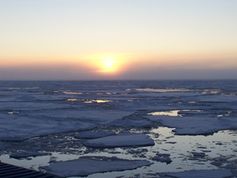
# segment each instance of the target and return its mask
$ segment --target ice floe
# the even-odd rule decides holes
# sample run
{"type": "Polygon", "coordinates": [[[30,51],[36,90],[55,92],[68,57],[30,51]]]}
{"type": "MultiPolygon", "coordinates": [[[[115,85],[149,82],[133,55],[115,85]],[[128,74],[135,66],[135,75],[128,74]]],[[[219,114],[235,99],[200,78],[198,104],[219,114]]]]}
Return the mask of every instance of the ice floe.
{"type": "Polygon", "coordinates": [[[87,176],[91,174],[98,173],[113,171],[119,171],[135,169],[140,167],[152,165],[149,161],[145,160],[129,160],[121,159],[114,157],[110,158],[104,157],[82,157],[77,160],[68,161],[60,162],[53,163],[46,167],[41,167],[44,169],[48,172],[56,175],[63,176],[87,176]]]}
{"type": "Polygon", "coordinates": [[[83,93],[76,91],[64,91],[63,94],[70,95],[81,95],[83,93]]]}
{"type": "MultiPolygon", "coordinates": [[[[237,119],[232,117],[217,118],[205,117],[206,116],[200,117],[181,117],[177,119],[175,119],[172,117],[167,116],[164,116],[160,117],[156,117],[157,121],[161,123],[164,127],[165,126],[172,128],[175,128],[175,133],[181,135],[185,135],[212,134],[220,130],[230,130],[237,129],[237,119]]],[[[152,118],[153,122],[155,118],[152,115],[152,118]]]]}
{"type": "Polygon", "coordinates": [[[69,98],[65,101],[70,102],[77,102],[79,100],[75,98],[69,98]]]}
{"type": "Polygon", "coordinates": [[[97,104],[103,103],[107,103],[112,102],[110,100],[100,99],[96,99],[92,100],[85,100],[84,103],[88,104],[95,103],[99,103],[97,104]]]}
{"type": "Polygon", "coordinates": [[[148,136],[144,134],[134,134],[123,133],[113,136],[111,136],[95,139],[85,141],[84,144],[85,146],[95,148],[106,148],[123,147],[139,147],[148,146],[152,146],[155,144],[153,140],[148,136]]]}
{"type": "Polygon", "coordinates": [[[158,112],[160,111],[148,113],[148,115],[157,116],[170,116],[175,117],[180,116],[179,112],[181,111],[179,110],[174,110],[170,111],[162,111],[158,112]]]}

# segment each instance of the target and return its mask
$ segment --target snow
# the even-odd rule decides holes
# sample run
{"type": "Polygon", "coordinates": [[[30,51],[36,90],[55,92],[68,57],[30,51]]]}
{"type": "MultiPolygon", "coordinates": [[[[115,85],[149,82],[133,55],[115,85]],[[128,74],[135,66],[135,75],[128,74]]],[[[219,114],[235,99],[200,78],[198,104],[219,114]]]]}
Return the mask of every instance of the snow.
{"type": "Polygon", "coordinates": [[[102,157],[83,157],[76,160],[60,162],[53,163],[46,167],[41,167],[44,169],[48,172],[59,176],[66,176],[64,177],[71,176],[87,176],[91,174],[98,173],[113,171],[119,171],[135,169],[140,167],[152,165],[149,161],[143,160],[129,160],[121,159],[114,157],[110,158],[102,157]]]}
{"type": "Polygon", "coordinates": [[[148,136],[144,134],[130,134],[124,133],[126,134],[119,134],[114,136],[110,136],[96,139],[88,140],[83,143],[84,145],[88,147],[99,148],[105,148],[124,147],[139,147],[148,146],[152,146],[154,145],[154,141],[148,136]]]}
{"type": "Polygon", "coordinates": [[[175,128],[175,133],[179,135],[196,135],[200,134],[201,135],[212,134],[220,130],[230,130],[237,129],[237,119],[232,117],[214,118],[202,116],[203,117],[178,117],[180,118],[167,116],[157,117],[151,116],[150,119],[154,121],[155,119],[163,125],[171,128],[175,128]]]}
{"type": "Polygon", "coordinates": [[[148,115],[157,116],[169,116],[176,117],[180,116],[179,112],[181,111],[179,110],[174,110],[172,111],[160,111],[148,113],[148,115]]]}
{"type": "Polygon", "coordinates": [[[165,173],[165,176],[169,176],[177,178],[224,178],[230,176],[231,176],[231,172],[229,170],[225,169],[219,169],[215,170],[194,170],[181,172],[175,173],[165,173]]]}

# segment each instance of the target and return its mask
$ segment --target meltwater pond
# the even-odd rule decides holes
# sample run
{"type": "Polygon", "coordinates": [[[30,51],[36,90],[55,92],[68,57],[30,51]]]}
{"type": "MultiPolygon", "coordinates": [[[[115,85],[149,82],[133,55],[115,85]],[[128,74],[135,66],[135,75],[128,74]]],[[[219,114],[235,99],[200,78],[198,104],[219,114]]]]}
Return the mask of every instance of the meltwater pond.
{"type": "Polygon", "coordinates": [[[237,81],[114,81],[52,82],[20,82],[6,81],[0,83],[0,161],[32,169],[69,177],[78,177],[82,176],[95,177],[190,177],[201,176],[205,178],[214,177],[230,177],[234,178],[237,174],[237,81]],[[101,165],[95,168],[97,164],[101,165]]]}

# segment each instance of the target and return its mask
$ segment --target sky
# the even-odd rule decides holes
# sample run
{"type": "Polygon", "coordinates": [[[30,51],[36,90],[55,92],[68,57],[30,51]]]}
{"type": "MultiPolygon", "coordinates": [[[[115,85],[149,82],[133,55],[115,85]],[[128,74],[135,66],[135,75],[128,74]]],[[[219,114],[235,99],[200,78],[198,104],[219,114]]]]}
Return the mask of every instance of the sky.
{"type": "Polygon", "coordinates": [[[237,79],[237,0],[231,0],[41,0],[37,1],[29,0],[0,0],[0,80],[104,80],[123,79],[127,80],[136,79],[237,79]]]}

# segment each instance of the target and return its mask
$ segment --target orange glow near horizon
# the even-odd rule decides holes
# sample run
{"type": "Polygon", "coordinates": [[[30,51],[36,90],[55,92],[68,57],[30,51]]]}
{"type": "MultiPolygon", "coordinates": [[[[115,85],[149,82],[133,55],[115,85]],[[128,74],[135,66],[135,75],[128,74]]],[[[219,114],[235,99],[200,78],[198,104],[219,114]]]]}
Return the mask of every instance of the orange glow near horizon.
{"type": "Polygon", "coordinates": [[[117,53],[103,52],[105,53],[86,54],[67,56],[51,56],[47,57],[31,56],[23,57],[0,57],[0,68],[30,68],[34,67],[39,68],[43,66],[47,66],[49,68],[60,66],[70,66],[75,69],[80,68],[88,69],[88,73],[89,72],[105,75],[115,75],[120,74],[124,71],[143,66],[149,68],[149,66],[156,66],[161,68],[166,67],[189,67],[196,68],[194,67],[205,68],[207,67],[212,68],[224,68],[224,69],[233,67],[237,66],[235,54],[231,53],[229,55],[219,54],[207,54],[203,55],[199,54],[164,54],[160,53],[159,55],[155,54],[147,54],[117,53]]]}
{"type": "Polygon", "coordinates": [[[87,64],[87,67],[92,69],[93,71],[99,75],[114,76],[116,76],[123,72],[128,66],[129,68],[129,64],[126,63],[127,60],[129,60],[129,57],[124,55],[118,54],[112,54],[107,53],[103,54],[99,54],[91,55],[83,58],[88,62],[84,63],[87,64]]]}

